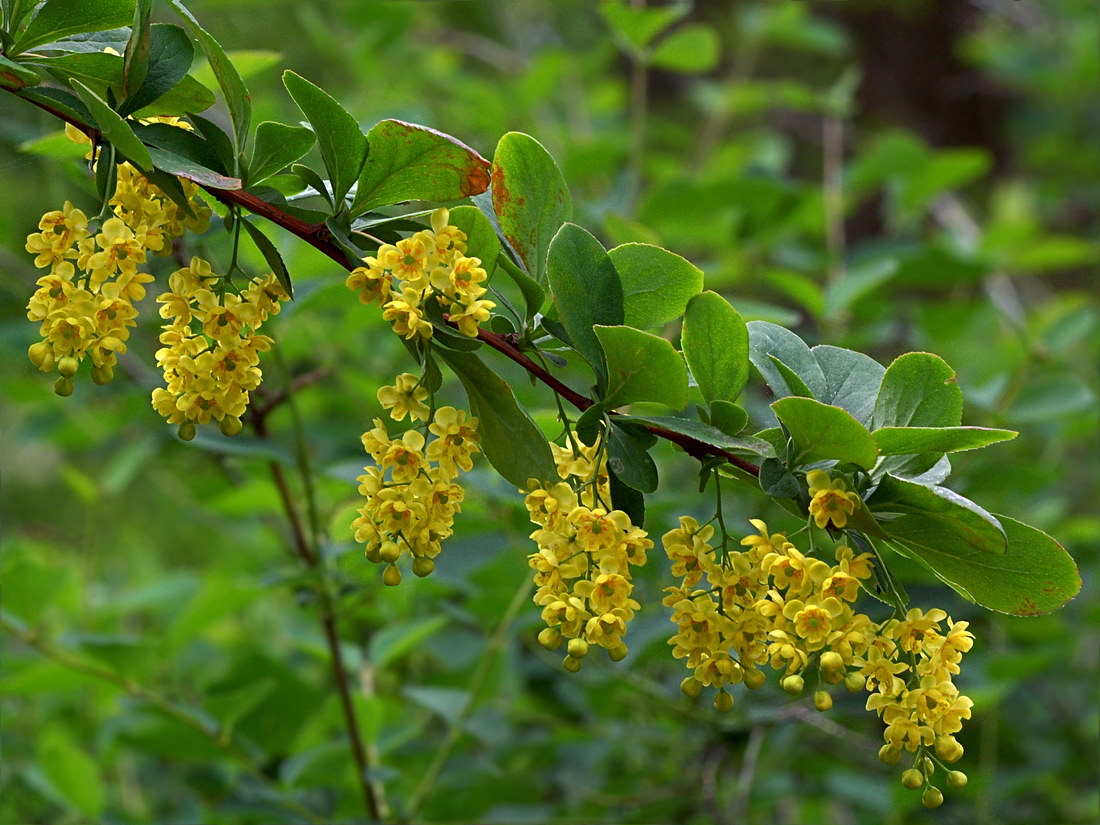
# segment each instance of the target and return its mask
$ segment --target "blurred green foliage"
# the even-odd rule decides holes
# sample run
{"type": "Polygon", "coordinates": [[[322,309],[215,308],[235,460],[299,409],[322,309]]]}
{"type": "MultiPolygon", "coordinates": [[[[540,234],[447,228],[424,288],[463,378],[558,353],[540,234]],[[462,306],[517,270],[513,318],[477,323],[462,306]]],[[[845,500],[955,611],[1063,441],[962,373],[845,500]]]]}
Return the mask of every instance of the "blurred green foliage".
{"type": "MultiPolygon", "coordinates": [[[[374,777],[398,815],[419,795],[422,819],[434,822],[1090,823],[1100,817],[1097,783],[1098,553],[1096,228],[1100,219],[1097,18],[1088,0],[1042,2],[656,3],[643,15],[586,2],[192,2],[191,8],[247,73],[257,119],[297,119],[276,67],[289,67],[329,90],[366,126],[388,116],[440,127],[487,154],[506,130],[532,133],[560,160],[580,222],[612,243],[657,241],[690,259],[745,316],[792,325],[806,340],[860,348],[884,362],[911,348],[939,353],[956,369],[968,402],[965,423],[1020,429],[1018,440],[953,459],[958,491],[1056,535],[1080,563],[1084,591],[1059,614],[1024,620],[981,611],[898,560],[915,605],[944,607],[978,635],[959,684],[975,701],[975,717],[962,733],[969,785],[931,813],[876,758],[880,723],[847,695],[825,716],[769,686],[722,716],[678,694],[682,665],[670,659],[660,589],[669,584],[656,555],[638,582],[641,603],[627,660],[569,675],[533,640],[540,623],[527,599],[528,524],[516,491],[481,465],[470,475],[467,503],[433,577],[386,589],[350,539],[361,431],[379,411],[374,392],[411,360],[380,318],[351,299],[331,261],[284,236],[276,239],[295,279],[297,298],[273,324],[282,356],[265,364],[269,397],[295,375],[319,377],[270,414],[271,442],[203,435],[185,445],[149,409],[157,328],[150,312],[133,338],[123,380],[61,400],[23,356],[36,331],[22,316],[36,274],[21,246],[42,212],[95,191],[54,121],[11,98],[0,102],[0,172],[7,186],[0,221],[0,356],[4,537],[0,566],[5,628],[0,680],[4,735],[0,822],[357,822],[365,819],[311,585],[293,556],[269,461],[294,475],[293,412],[304,421],[344,646],[363,735],[381,764],[374,777]],[[883,56],[881,45],[900,36],[908,46],[883,56]]],[[[685,512],[705,516],[690,466],[666,445],[657,451],[663,486],[651,499],[647,527],[658,536],[685,512]]],[[[791,526],[782,511],[759,512],[762,498],[740,490],[726,520],[791,526]]],[[[496,363],[552,436],[554,409],[508,365],[496,363]]],[[[224,238],[212,232],[194,243],[210,255],[225,255],[224,238]]],[[[759,415],[769,399],[759,390],[749,409],[759,415]]],[[[462,387],[450,382],[443,394],[461,404],[462,387]]]]}

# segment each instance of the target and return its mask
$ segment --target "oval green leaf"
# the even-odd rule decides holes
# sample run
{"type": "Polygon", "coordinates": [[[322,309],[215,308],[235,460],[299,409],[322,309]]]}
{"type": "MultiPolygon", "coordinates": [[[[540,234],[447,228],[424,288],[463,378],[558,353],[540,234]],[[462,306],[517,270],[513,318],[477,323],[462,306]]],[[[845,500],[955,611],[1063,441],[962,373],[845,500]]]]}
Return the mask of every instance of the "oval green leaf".
{"type": "Polygon", "coordinates": [[[703,272],[684,258],[661,247],[643,243],[627,243],[613,248],[608,253],[619,273],[624,293],[624,321],[627,325],[641,329],[649,329],[665,325],[683,314],[689,301],[702,290],[704,278],[703,272]]]}
{"type": "Polygon", "coordinates": [[[747,380],[749,371],[749,336],[747,326],[735,309],[718,293],[707,291],[692,297],[686,306],[681,342],[684,354],[696,382],[708,403],[720,400],[734,402],[741,393],[747,380]]]}
{"type": "Polygon", "coordinates": [[[808,398],[792,396],[783,398],[770,405],[773,411],[789,432],[794,445],[796,463],[805,464],[828,460],[855,464],[866,469],[873,467],[878,457],[877,448],[869,431],[846,410],[808,398]]]}
{"type": "Polygon", "coordinates": [[[362,171],[368,150],[368,141],[355,118],[334,98],[322,89],[294,72],[287,70],[283,75],[284,86],[313,128],[323,162],[333,189],[333,196],[336,206],[340,206],[345,196],[362,171]]]}
{"type": "Polygon", "coordinates": [[[593,329],[603,349],[608,373],[607,386],[603,401],[607,409],[639,401],[658,402],[679,411],[687,404],[688,390],[687,372],[682,358],[672,345],[664,338],[626,326],[606,326],[596,325],[593,329]]]}
{"type": "Polygon", "coordinates": [[[975,427],[885,427],[874,431],[873,435],[881,455],[901,455],[925,453],[945,453],[976,449],[1015,438],[1019,434],[1011,430],[975,427]]]}

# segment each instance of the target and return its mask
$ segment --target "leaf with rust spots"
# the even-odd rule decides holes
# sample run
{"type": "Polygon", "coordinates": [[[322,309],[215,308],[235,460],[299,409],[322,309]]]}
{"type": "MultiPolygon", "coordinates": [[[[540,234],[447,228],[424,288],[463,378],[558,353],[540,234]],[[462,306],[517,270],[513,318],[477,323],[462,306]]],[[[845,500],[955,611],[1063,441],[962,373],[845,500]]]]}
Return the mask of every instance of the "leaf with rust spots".
{"type": "Polygon", "coordinates": [[[502,233],[520,259],[528,273],[541,285],[546,285],[546,264],[550,242],[561,227],[572,215],[571,197],[563,177],[553,158],[537,140],[523,133],[512,132],[503,136],[497,145],[492,168],[492,202],[502,233]]]}
{"type": "Polygon", "coordinates": [[[1076,564],[1059,543],[1038,529],[1005,516],[997,516],[1007,538],[1007,551],[1002,554],[987,553],[962,543],[939,522],[907,516],[887,525],[892,541],[901,545],[905,553],[925,564],[938,577],[965,597],[991,610],[1022,616],[1038,615],[1059,609],[1080,591],[1081,580],[1076,564]]]}
{"type": "Polygon", "coordinates": [[[490,163],[477,152],[451,136],[427,127],[391,119],[382,121],[368,132],[369,152],[361,173],[351,211],[354,216],[377,207],[413,200],[440,202],[458,200],[482,193],[488,189],[490,181],[490,163]]]}

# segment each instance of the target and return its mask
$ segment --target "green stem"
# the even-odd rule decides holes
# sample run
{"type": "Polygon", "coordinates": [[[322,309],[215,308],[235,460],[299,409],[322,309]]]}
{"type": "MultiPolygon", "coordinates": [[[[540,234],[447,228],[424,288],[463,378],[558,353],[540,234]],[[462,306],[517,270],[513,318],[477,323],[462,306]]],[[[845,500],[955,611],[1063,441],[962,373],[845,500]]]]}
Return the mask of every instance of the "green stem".
{"type": "MultiPolygon", "coordinates": [[[[0,627],[40,653],[45,657],[66,668],[115,685],[131,696],[152,706],[200,734],[239,764],[251,778],[270,787],[274,785],[234,739],[230,730],[216,724],[211,724],[172,701],[120,674],[84,661],[71,653],[42,639],[34,632],[25,628],[5,615],[0,614],[0,627]]],[[[314,823],[319,823],[323,821],[317,814],[291,799],[284,797],[279,793],[280,801],[288,809],[314,823]]]]}
{"type": "Polygon", "coordinates": [[[482,687],[495,660],[507,640],[510,627],[527,599],[532,580],[525,577],[495,629],[471,678],[465,702],[458,715],[453,721],[446,737],[434,755],[433,759],[411,798],[406,811],[406,818],[412,820],[429,797],[445,764],[464,733],[463,726],[472,714],[482,687]]]}

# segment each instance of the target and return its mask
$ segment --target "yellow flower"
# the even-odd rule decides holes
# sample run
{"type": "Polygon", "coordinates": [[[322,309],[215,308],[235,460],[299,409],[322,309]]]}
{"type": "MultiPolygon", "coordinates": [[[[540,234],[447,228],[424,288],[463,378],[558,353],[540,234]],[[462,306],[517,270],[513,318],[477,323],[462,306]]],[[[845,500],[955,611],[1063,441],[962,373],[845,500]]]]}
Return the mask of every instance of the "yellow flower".
{"type": "Polygon", "coordinates": [[[396,377],[394,385],[381,387],[378,391],[377,396],[384,409],[389,410],[391,419],[401,421],[408,415],[411,420],[427,420],[430,410],[423,402],[429,395],[427,388],[423,386],[417,376],[407,373],[402,373],[396,377]]]}
{"type": "Polygon", "coordinates": [[[842,479],[832,480],[825,471],[816,470],[806,474],[812,499],[810,503],[809,510],[818,528],[823,528],[830,523],[837,528],[845,528],[849,516],[853,514],[860,501],[859,495],[854,492],[846,492],[846,485],[842,479]]]}
{"type": "Polygon", "coordinates": [[[480,437],[477,432],[478,418],[467,418],[467,412],[449,406],[445,406],[438,409],[428,430],[437,437],[428,447],[428,458],[438,464],[441,471],[451,477],[458,475],[459,470],[468,471],[472,468],[472,455],[479,450],[480,437]]]}

